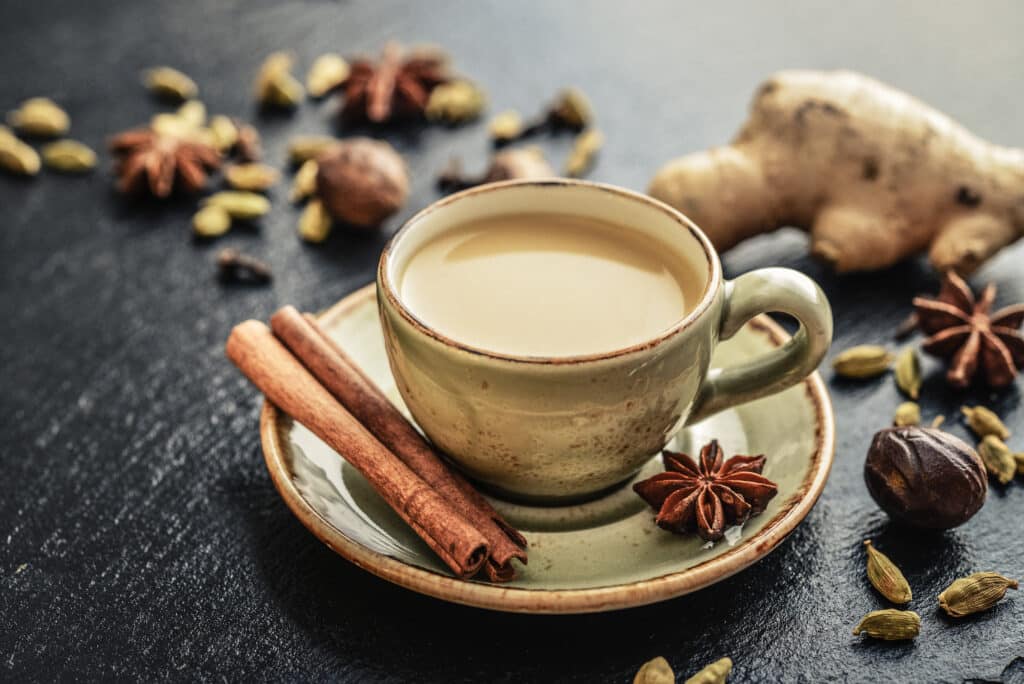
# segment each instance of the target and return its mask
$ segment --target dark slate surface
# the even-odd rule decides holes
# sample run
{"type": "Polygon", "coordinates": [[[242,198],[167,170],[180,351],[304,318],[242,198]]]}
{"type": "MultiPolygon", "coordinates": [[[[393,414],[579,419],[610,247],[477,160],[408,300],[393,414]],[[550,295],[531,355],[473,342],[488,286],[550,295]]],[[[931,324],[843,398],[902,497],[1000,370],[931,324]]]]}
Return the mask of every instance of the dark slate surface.
{"type": "MultiPolygon", "coordinates": [[[[105,169],[87,178],[41,177],[28,183],[0,176],[0,314],[5,323],[0,355],[0,680],[242,680],[627,682],[641,662],[660,654],[687,674],[727,653],[737,662],[733,681],[962,681],[1024,681],[1024,615],[1024,597],[1017,595],[981,617],[953,622],[938,613],[933,597],[956,576],[985,568],[1024,576],[1024,481],[992,489],[987,505],[969,525],[932,537],[893,529],[868,497],[860,476],[865,448],[900,400],[891,383],[831,383],[839,423],[836,465],[820,503],[787,542],[759,565],[696,595],[641,609],[578,618],[513,616],[453,606],[388,585],[332,554],[291,516],[264,472],[257,436],[258,397],[221,356],[230,324],[292,302],[308,309],[323,308],[370,280],[377,253],[401,216],[378,234],[338,234],[324,247],[303,246],[294,235],[295,212],[277,191],[273,213],[256,230],[236,232],[222,241],[268,258],[278,275],[271,289],[223,289],[212,280],[213,245],[193,245],[186,226],[194,204],[186,199],[161,206],[118,199],[105,169]],[[861,540],[870,536],[903,567],[914,588],[924,632],[914,645],[863,643],[849,632],[862,613],[884,605],[863,580],[861,540]]],[[[984,137],[1008,144],[1024,141],[1021,16],[1016,4],[860,3],[842,10],[812,2],[736,5],[717,10],[673,3],[390,3],[229,1],[207,3],[34,0],[0,4],[0,109],[33,95],[51,95],[72,113],[74,135],[93,145],[159,110],[136,83],[140,69],[167,62],[195,76],[212,111],[255,117],[250,96],[251,75],[269,49],[292,48],[306,66],[320,51],[376,50],[386,38],[444,43],[466,72],[489,88],[494,107],[532,109],[564,84],[579,84],[591,95],[609,143],[594,178],[638,189],[668,156],[725,141],[739,124],[756,83],[774,69],[791,66],[857,68],[905,88],[951,113],[984,137]]],[[[835,305],[838,348],[880,340],[904,315],[911,295],[935,289],[936,278],[918,261],[878,274],[837,278],[804,257],[804,237],[793,231],[755,240],[724,259],[730,275],[773,263],[799,268],[821,282],[835,305]]],[[[409,159],[415,184],[405,217],[435,198],[430,176],[454,152],[482,164],[486,149],[482,125],[458,130],[395,130],[385,134],[409,159]]],[[[925,414],[952,414],[966,400],[987,402],[1024,436],[1019,385],[999,395],[950,393],[933,374],[925,385],[925,414]]],[[[289,134],[330,130],[334,103],[305,106],[293,116],[259,118],[271,161],[280,164],[289,134]]],[[[1024,299],[1021,244],[993,261],[973,281],[997,281],[1003,302],[1024,299]]],[[[567,145],[556,140],[548,149],[558,159],[567,145]]]]}

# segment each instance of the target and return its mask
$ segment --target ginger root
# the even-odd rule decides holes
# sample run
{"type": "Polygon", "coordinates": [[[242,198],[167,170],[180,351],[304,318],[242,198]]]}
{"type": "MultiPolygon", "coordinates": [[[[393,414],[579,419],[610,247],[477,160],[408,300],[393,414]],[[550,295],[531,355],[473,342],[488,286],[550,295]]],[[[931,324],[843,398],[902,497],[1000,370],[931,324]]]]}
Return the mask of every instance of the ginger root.
{"type": "Polygon", "coordinates": [[[756,93],[747,122],[730,145],[684,156],[668,163],[654,177],[647,192],[691,217],[723,252],[748,237],[789,225],[810,230],[812,252],[842,272],[885,268],[926,249],[935,268],[967,273],[1024,234],[1024,151],[993,145],[975,136],[954,121],[905,93],[855,72],[785,71],[772,76],[756,93]]]}

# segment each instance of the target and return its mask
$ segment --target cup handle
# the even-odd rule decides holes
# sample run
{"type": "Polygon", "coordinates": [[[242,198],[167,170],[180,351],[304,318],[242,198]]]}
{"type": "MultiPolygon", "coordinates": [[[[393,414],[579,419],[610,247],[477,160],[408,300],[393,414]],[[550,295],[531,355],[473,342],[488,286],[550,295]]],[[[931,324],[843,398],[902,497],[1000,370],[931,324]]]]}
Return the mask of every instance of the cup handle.
{"type": "Polygon", "coordinates": [[[750,272],[724,284],[724,303],[721,317],[719,339],[727,340],[754,316],[767,312],[782,312],[793,316],[801,323],[798,332],[781,347],[754,360],[732,368],[711,368],[704,379],[687,422],[694,423],[730,407],[779,392],[799,382],[814,371],[827,352],[832,338],[832,317],[831,308],[822,290],[812,279],[794,270],[782,268],[766,268],[750,272]]]}

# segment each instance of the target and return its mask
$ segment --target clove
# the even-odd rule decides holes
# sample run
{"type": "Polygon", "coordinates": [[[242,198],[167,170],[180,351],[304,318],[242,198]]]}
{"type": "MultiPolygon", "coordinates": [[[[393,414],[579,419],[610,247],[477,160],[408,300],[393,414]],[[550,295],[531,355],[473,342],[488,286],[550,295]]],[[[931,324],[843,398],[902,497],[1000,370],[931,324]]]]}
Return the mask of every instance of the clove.
{"type": "Polygon", "coordinates": [[[273,276],[270,266],[264,262],[252,256],[240,252],[231,248],[225,248],[219,252],[216,259],[218,278],[222,283],[230,284],[232,283],[258,285],[269,283],[273,276]]]}
{"type": "Polygon", "coordinates": [[[588,98],[577,88],[566,88],[558,94],[557,98],[550,104],[546,110],[532,120],[524,123],[519,120],[518,114],[513,111],[504,112],[496,116],[491,123],[492,143],[498,147],[545,132],[557,132],[563,130],[579,133],[587,127],[593,120],[592,110],[588,98]]]}

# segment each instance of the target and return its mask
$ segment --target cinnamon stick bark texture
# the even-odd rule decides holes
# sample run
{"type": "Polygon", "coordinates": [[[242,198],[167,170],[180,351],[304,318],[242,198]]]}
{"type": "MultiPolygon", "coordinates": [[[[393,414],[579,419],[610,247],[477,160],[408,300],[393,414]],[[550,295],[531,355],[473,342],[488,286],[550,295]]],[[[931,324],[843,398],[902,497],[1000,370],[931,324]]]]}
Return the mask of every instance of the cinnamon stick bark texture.
{"type": "Polygon", "coordinates": [[[418,534],[458,577],[465,578],[477,573],[490,554],[485,536],[436,491],[403,463],[383,445],[325,389],[281,343],[265,324],[251,320],[235,326],[226,344],[226,355],[273,403],[309,429],[359,470],[381,496],[418,534]]]}
{"type": "Polygon", "coordinates": [[[509,581],[515,576],[512,559],[527,563],[526,539],[505,520],[468,481],[444,463],[427,441],[362,370],[329,336],[310,315],[303,316],[292,306],[281,308],[271,319],[271,327],[274,333],[305,366],[315,378],[388,448],[483,533],[489,544],[490,554],[484,569],[490,581],[509,581]]]}

